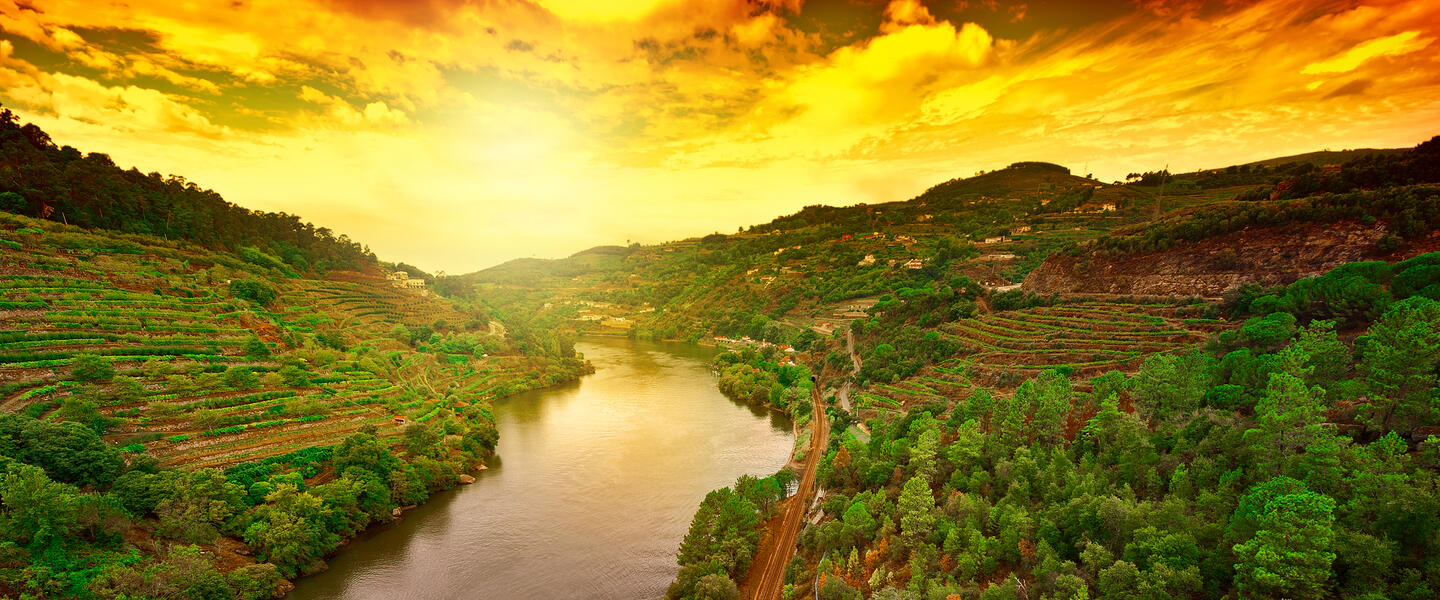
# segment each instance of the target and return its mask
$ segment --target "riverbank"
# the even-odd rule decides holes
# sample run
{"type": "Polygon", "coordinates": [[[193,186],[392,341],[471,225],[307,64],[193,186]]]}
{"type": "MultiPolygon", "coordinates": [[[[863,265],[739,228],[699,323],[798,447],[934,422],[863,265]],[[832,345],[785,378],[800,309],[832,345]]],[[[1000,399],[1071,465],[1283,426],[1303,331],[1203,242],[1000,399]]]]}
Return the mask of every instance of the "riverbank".
{"type": "Polygon", "coordinates": [[[468,597],[480,589],[492,597],[601,598],[658,598],[675,573],[675,552],[697,506],[708,491],[727,484],[742,474],[772,473],[785,466],[793,443],[791,421],[721,396],[709,371],[709,351],[689,345],[583,338],[577,347],[597,365],[597,373],[571,384],[517,395],[495,404],[496,421],[503,434],[489,470],[476,474],[476,484],[442,493],[405,515],[403,520],[372,532],[332,558],[330,571],[300,580],[291,600],[468,597]]]}

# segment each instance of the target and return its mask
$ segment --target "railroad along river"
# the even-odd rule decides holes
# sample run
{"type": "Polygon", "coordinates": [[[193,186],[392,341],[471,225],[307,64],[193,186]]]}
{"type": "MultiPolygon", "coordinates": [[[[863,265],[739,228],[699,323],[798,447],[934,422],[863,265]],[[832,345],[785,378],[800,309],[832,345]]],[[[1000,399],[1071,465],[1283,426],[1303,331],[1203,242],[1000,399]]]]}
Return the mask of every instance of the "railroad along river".
{"type": "Polygon", "coordinates": [[[332,599],[377,600],[479,598],[582,598],[659,599],[678,570],[674,556],[699,503],[710,490],[731,484],[740,474],[769,475],[785,465],[793,440],[788,419],[726,399],[718,390],[708,364],[715,351],[687,345],[587,339],[576,346],[598,369],[573,384],[525,393],[496,402],[495,412],[501,437],[489,469],[478,474],[476,483],[439,494],[395,523],[364,534],[330,559],[328,571],[299,580],[290,600],[332,599]]]}

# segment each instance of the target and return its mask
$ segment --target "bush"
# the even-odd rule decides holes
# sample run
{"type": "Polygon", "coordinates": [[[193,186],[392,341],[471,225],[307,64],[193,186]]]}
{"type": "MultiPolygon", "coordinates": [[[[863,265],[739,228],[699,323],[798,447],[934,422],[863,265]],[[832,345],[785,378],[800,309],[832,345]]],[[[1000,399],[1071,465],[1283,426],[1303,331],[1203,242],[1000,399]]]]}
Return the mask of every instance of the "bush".
{"type": "Polygon", "coordinates": [[[244,280],[232,280],[229,285],[230,292],[232,296],[254,302],[262,306],[267,305],[276,299],[278,294],[274,288],[262,281],[251,279],[244,280]]]}
{"type": "Polygon", "coordinates": [[[107,381],[114,377],[115,372],[110,360],[104,357],[86,354],[76,356],[72,366],[72,378],[81,381],[107,381]]]}

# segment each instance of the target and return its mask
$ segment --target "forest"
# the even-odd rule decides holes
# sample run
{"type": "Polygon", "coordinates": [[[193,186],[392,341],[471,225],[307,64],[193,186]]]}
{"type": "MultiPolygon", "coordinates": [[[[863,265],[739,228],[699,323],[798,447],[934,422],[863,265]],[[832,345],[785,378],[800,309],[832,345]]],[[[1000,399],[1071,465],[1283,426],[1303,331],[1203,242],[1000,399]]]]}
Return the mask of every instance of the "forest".
{"type": "MultiPolygon", "coordinates": [[[[1237,294],[1229,309],[1248,317],[1238,330],[1214,337],[1204,348],[1150,356],[1133,376],[1114,371],[1092,378],[1083,392],[1066,375],[1051,370],[1020,384],[1013,394],[979,388],[959,404],[915,406],[891,419],[871,419],[868,442],[837,433],[821,466],[826,520],[802,533],[801,544],[820,580],[820,598],[964,598],[999,599],[1347,598],[1420,600],[1440,592],[1440,433],[1435,405],[1440,349],[1440,304],[1435,298],[1434,254],[1395,265],[1352,264],[1287,287],[1237,294]],[[1316,290],[1357,289],[1364,290],[1338,296],[1316,290]]],[[[811,585],[804,562],[796,561],[789,590],[811,585]]]]}
{"type": "Polygon", "coordinates": [[[263,266],[279,266],[301,272],[324,272],[331,269],[355,269],[375,263],[374,253],[345,235],[303,221],[296,215],[248,210],[226,201],[217,193],[177,176],[120,169],[105,153],[83,153],[71,146],[57,146],[47,133],[33,123],[22,124],[11,110],[0,107],[0,210],[85,227],[189,241],[207,248],[229,250],[263,266]]]}

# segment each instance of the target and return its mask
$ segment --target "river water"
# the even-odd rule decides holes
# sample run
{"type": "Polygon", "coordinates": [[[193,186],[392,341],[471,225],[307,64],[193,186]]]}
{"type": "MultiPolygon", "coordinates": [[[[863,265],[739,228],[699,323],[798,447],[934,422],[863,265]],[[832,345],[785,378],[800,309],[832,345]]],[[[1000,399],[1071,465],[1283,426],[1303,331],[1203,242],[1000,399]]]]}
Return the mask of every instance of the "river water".
{"type": "Polygon", "coordinates": [[[731,401],[719,393],[707,362],[713,352],[693,346],[613,340],[584,340],[576,347],[597,366],[597,372],[573,384],[525,393],[497,402],[495,413],[501,437],[490,469],[477,475],[477,483],[439,494],[392,525],[367,533],[331,558],[328,571],[298,581],[290,600],[332,599],[375,600],[475,598],[516,599],[612,598],[629,599],[660,598],[677,571],[674,555],[696,508],[708,491],[730,484],[741,474],[768,475],[784,466],[793,440],[787,419],[731,401]]]}

